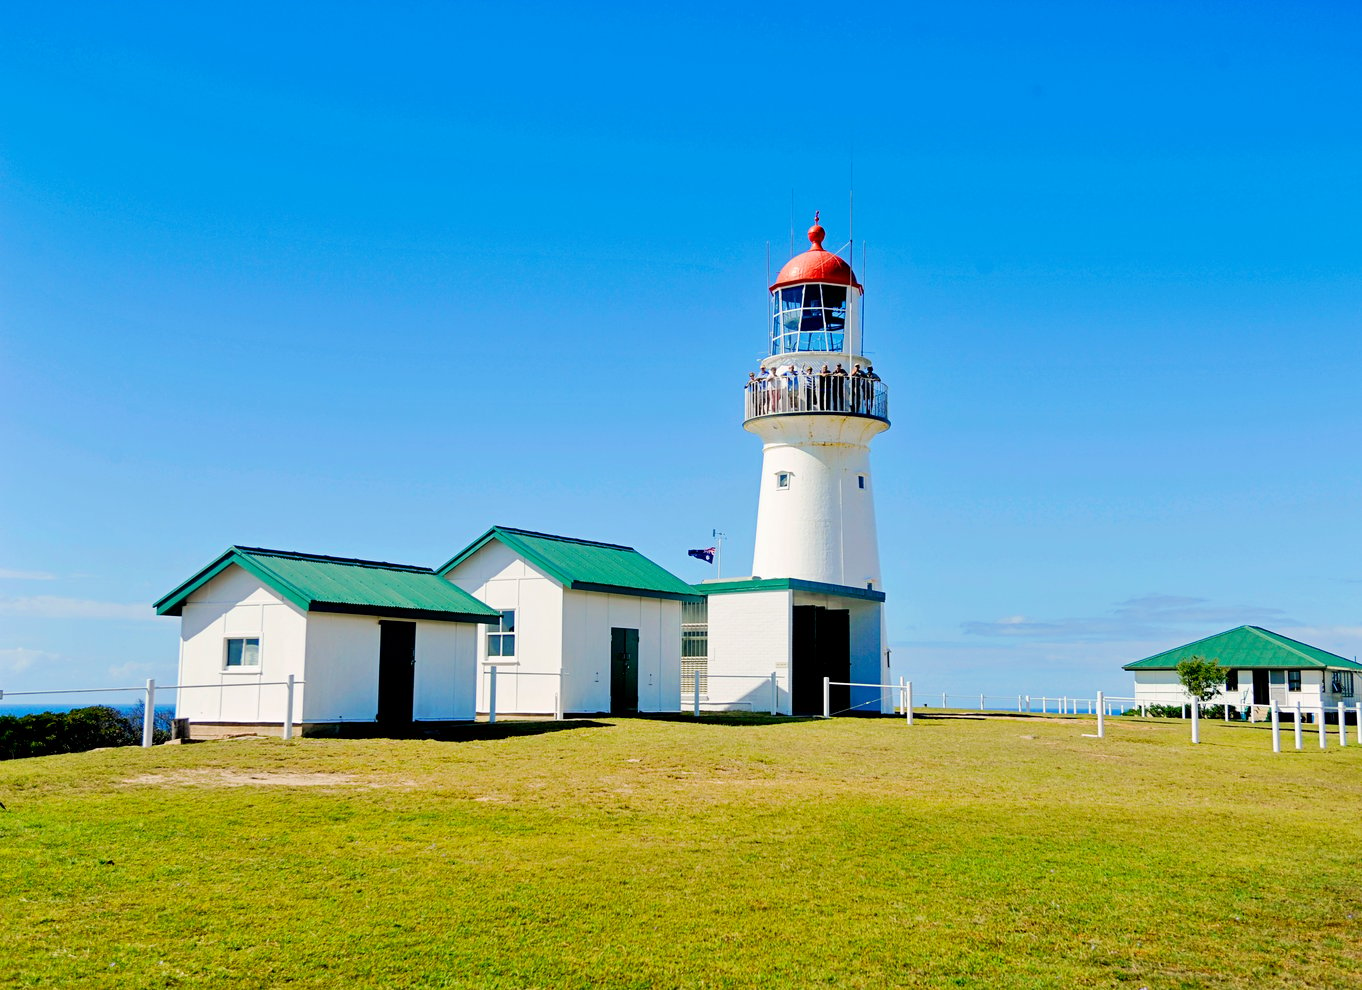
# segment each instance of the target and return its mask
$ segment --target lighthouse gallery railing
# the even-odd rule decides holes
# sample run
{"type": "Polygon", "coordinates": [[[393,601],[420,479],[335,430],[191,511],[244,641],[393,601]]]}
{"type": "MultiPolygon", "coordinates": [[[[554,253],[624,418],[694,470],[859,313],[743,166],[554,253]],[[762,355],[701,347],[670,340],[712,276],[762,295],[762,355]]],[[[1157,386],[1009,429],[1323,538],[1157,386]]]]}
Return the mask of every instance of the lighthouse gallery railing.
{"type": "Polygon", "coordinates": [[[798,413],[820,413],[864,416],[888,421],[887,404],[887,389],[882,381],[868,377],[817,372],[811,373],[801,372],[749,380],[745,387],[745,418],[750,419],[762,416],[798,413]]]}

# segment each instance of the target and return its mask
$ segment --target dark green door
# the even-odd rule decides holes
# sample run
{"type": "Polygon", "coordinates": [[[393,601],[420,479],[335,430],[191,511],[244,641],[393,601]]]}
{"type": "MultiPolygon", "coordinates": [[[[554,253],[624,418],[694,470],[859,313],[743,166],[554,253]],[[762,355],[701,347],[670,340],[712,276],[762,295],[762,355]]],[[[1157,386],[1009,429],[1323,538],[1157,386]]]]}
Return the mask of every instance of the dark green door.
{"type": "Polygon", "coordinates": [[[611,713],[634,713],[638,711],[638,629],[612,628],[611,635],[611,713]]]}

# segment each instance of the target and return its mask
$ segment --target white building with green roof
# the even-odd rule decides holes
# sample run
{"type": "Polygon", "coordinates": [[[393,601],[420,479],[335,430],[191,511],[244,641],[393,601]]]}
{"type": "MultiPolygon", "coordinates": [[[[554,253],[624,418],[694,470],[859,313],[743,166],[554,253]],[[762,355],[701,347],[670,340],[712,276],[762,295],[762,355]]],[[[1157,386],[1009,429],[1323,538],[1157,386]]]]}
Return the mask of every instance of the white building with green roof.
{"type": "Polygon", "coordinates": [[[197,685],[177,691],[177,717],[190,719],[192,735],[201,737],[282,726],[286,717],[306,733],[318,733],[361,722],[399,730],[414,722],[460,721],[474,719],[480,625],[499,622],[500,614],[424,567],[257,548],[234,546],[154,604],[158,614],[181,618],[179,685],[197,685]],[[291,674],[297,682],[292,712],[286,713],[286,680],[291,674]]]}
{"type": "Polygon", "coordinates": [[[1194,655],[1216,660],[1230,672],[1225,685],[1213,703],[1222,703],[1243,709],[1277,702],[1281,709],[1293,709],[1298,703],[1304,711],[1334,710],[1339,702],[1352,706],[1362,691],[1362,664],[1261,627],[1244,625],[1125,665],[1122,669],[1134,673],[1135,698],[1143,704],[1187,704],[1191,699],[1180,683],[1176,669],[1178,662],[1194,655]]]}
{"type": "Polygon", "coordinates": [[[631,547],[494,525],[437,570],[443,578],[498,612],[500,621],[489,627],[478,643],[478,711],[488,710],[492,668],[497,670],[497,711],[506,713],[547,714],[557,710],[584,713],[672,712],[680,710],[681,624],[682,603],[701,600],[697,590],[631,547]]]}

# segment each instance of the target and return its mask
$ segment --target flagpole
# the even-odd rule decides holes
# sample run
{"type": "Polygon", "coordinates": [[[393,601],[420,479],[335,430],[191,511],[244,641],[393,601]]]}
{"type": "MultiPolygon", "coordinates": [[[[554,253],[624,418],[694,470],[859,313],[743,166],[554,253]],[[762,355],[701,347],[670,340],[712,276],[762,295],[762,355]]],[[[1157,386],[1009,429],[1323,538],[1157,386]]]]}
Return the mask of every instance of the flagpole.
{"type": "Polygon", "coordinates": [[[716,529],[712,529],[712,536],[716,541],[716,553],[715,557],[716,573],[716,579],[722,578],[722,547],[726,534],[721,533],[716,529]]]}

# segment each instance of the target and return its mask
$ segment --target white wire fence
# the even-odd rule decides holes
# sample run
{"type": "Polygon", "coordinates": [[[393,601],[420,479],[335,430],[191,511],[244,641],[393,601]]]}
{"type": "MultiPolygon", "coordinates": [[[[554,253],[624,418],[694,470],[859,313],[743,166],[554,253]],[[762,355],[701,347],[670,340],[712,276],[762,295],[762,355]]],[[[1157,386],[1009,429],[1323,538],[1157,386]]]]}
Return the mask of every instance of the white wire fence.
{"type": "Polygon", "coordinates": [[[287,740],[293,738],[296,688],[305,683],[290,673],[285,681],[269,682],[254,681],[234,683],[157,685],[154,679],[147,679],[145,686],[85,689],[72,689],[37,691],[0,691],[0,700],[17,697],[62,696],[81,694],[131,693],[140,694],[143,705],[142,748],[150,747],[154,744],[156,695],[158,691],[184,691],[206,689],[225,690],[235,688],[265,688],[282,687],[286,689],[283,710],[288,715],[282,719],[281,737],[287,740]]]}

